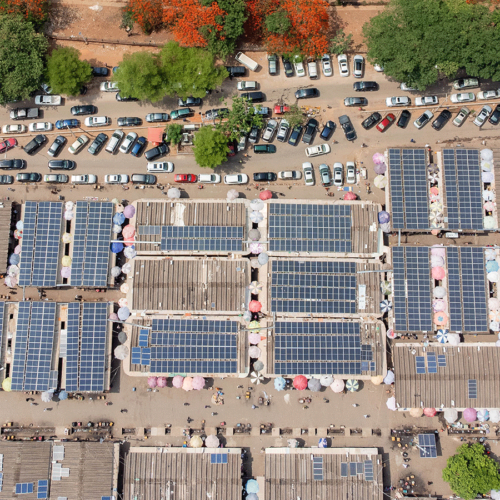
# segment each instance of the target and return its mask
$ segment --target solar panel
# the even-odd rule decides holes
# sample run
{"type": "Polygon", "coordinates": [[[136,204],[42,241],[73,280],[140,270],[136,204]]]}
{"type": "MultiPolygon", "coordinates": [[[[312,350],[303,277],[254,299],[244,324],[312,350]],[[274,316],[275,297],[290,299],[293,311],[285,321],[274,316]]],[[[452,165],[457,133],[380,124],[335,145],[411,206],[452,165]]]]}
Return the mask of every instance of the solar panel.
{"type": "Polygon", "coordinates": [[[341,465],[341,477],[348,477],[348,464],[344,462],[342,462],[341,465]]]}
{"type": "Polygon", "coordinates": [[[141,365],[148,366],[150,365],[151,359],[151,349],[149,348],[142,348],[141,351],[141,365]]]}
{"type": "Polygon", "coordinates": [[[149,334],[149,330],[145,329],[141,329],[139,333],[139,344],[138,342],[139,347],[147,347],[148,345],[149,334]]]}
{"type": "Polygon", "coordinates": [[[405,221],[403,197],[403,181],[401,159],[401,150],[397,149],[389,149],[388,156],[389,154],[389,166],[390,186],[392,227],[395,229],[405,229],[405,221]]]}
{"type": "Polygon", "coordinates": [[[349,464],[349,476],[356,476],[357,474],[357,466],[356,462],[352,462],[350,463],[349,464]]]}
{"type": "Polygon", "coordinates": [[[418,445],[420,453],[420,458],[436,458],[437,456],[436,441],[435,434],[418,434],[418,445]]]}
{"type": "Polygon", "coordinates": [[[216,453],[212,454],[211,455],[211,464],[227,464],[228,462],[228,454],[226,453],[220,453],[214,454],[216,453]]]}
{"type": "Polygon", "coordinates": [[[416,373],[419,374],[424,374],[426,373],[425,360],[424,356],[417,356],[415,357],[416,363],[416,373]]]}
{"type": "Polygon", "coordinates": [[[0,472],[0,492],[2,492],[3,488],[3,472],[0,472]]]}
{"type": "Polygon", "coordinates": [[[428,192],[428,188],[426,156],[424,149],[402,149],[402,156],[403,182],[406,227],[408,229],[425,229],[429,228],[428,192]]]}
{"type": "Polygon", "coordinates": [[[468,398],[471,399],[477,399],[477,380],[473,379],[469,379],[468,382],[468,398]]]}
{"type": "Polygon", "coordinates": [[[161,251],[168,251],[237,251],[241,252],[243,249],[243,227],[221,226],[163,226],[161,233],[161,251]]]}
{"type": "Polygon", "coordinates": [[[33,493],[34,489],[34,484],[32,483],[16,483],[15,488],[16,495],[17,494],[24,494],[33,493]]]}
{"type": "Polygon", "coordinates": [[[67,334],[66,374],[66,391],[77,391],[79,387],[78,381],[79,363],[80,328],[80,303],[68,303],[68,317],[66,326],[67,334]]]}
{"type": "Polygon", "coordinates": [[[323,457],[321,456],[313,456],[313,479],[316,480],[323,480],[323,457]]]}
{"type": "Polygon", "coordinates": [[[272,270],[270,291],[272,312],[347,314],[356,313],[357,307],[356,293],[357,285],[356,264],[349,262],[329,262],[317,261],[311,262],[287,260],[288,261],[273,261],[271,265],[272,270]]]}
{"type": "Polygon", "coordinates": [[[139,347],[132,347],[131,350],[131,363],[134,364],[141,364],[141,354],[142,349],[139,347]]]}
{"type": "Polygon", "coordinates": [[[365,480],[368,481],[372,481],[374,480],[373,467],[373,462],[370,460],[365,460],[364,463],[364,472],[365,480]]]}
{"type": "Polygon", "coordinates": [[[31,303],[27,302],[20,302],[18,308],[18,317],[16,331],[16,337],[11,376],[12,380],[11,387],[13,391],[19,391],[24,390],[24,375],[26,363],[26,356],[30,321],[31,303]]]}
{"type": "Polygon", "coordinates": [[[3,338],[3,332],[5,316],[5,302],[1,301],[0,302],[0,356],[1,354],[1,350],[3,338]]]}
{"type": "Polygon", "coordinates": [[[158,236],[161,234],[161,230],[162,226],[143,225],[139,225],[137,229],[137,233],[138,235],[151,236],[158,236]]]}
{"type": "Polygon", "coordinates": [[[427,352],[427,370],[429,374],[437,373],[437,361],[436,354],[433,352],[427,352]]]}
{"type": "Polygon", "coordinates": [[[326,205],[272,203],[268,205],[269,243],[269,250],[277,252],[311,252],[342,253],[351,252],[351,246],[352,214],[350,205],[326,205]]]}
{"type": "Polygon", "coordinates": [[[463,331],[462,308],[461,274],[460,260],[458,248],[447,247],[446,254],[446,261],[448,269],[447,279],[448,283],[448,299],[450,330],[459,332],[463,331]]]}
{"type": "Polygon", "coordinates": [[[438,360],[438,366],[441,367],[446,367],[446,355],[442,354],[438,354],[437,358],[438,360]]]}
{"type": "Polygon", "coordinates": [[[39,500],[43,500],[48,498],[48,480],[38,480],[37,495],[37,499],[39,500]]]}
{"type": "Polygon", "coordinates": [[[487,302],[489,295],[486,283],[486,274],[483,248],[460,248],[461,265],[463,320],[464,330],[470,332],[488,332],[488,315],[487,302]]]}

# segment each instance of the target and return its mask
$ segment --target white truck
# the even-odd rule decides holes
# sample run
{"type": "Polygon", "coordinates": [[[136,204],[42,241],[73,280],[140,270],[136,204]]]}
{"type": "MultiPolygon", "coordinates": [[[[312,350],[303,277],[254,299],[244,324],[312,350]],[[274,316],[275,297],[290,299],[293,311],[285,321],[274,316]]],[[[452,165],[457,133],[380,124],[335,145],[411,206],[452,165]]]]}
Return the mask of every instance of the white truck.
{"type": "Polygon", "coordinates": [[[236,60],[245,66],[251,71],[255,71],[259,68],[259,64],[241,52],[238,52],[235,57],[236,60]]]}
{"type": "Polygon", "coordinates": [[[39,108],[16,108],[10,112],[10,118],[13,120],[31,119],[35,119],[39,118],[40,113],[39,112],[39,108]]]}
{"type": "Polygon", "coordinates": [[[48,106],[52,105],[54,106],[58,106],[62,104],[61,96],[57,95],[37,95],[35,98],[35,104],[37,105],[44,106],[48,106]]]}

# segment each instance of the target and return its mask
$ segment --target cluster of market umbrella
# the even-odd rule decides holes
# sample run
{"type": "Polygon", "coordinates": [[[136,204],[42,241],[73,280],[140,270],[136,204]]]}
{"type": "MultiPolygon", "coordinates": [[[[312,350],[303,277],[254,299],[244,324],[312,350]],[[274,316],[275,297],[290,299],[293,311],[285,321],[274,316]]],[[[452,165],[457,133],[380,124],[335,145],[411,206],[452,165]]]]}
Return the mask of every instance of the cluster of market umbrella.
{"type": "Polygon", "coordinates": [[[389,233],[391,229],[390,228],[390,215],[387,211],[383,210],[378,213],[378,219],[379,225],[383,232],[385,233],[389,233]]]}
{"type": "MultiPolygon", "coordinates": [[[[68,255],[63,255],[61,262],[62,266],[60,272],[62,278],[69,279],[71,276],[71,270],[72,258],[68,255]]],[[[65,211],[63,216],[65,220],[69,221],[74,218],[74,212],[75,204],[71,201],[67,201],[65,204],[65,211]]],[[[72,242],[72,237],[70,233],[64,233],[62,237],[62,243],[68,244],[72,242]]]]}
{"type": "Polygon", "coordinates": [[[482,183],[484,184],[483,197],[485,214],[483,218],[483,227],[486,229],[492,229],[496,227],[496,223],[492,213],[496,204],[494,188],[494,166],[493,153],[491,149],[483,149],[480,153],[481,157],[482,183]]]}
{"type": "MultiPolygon", "coordinates": [[[[137,255],[134,245],[136,228],[130,223],[123,226],[126,220],[132,219],[135,216],[136,208],[132,205],[123,206],[116,198],[111,201],[115,204],[116,212],[113,217],[113,233],[118,235],[121,234],[122,240],[111,243],[111,251],[116,254],[117,254],[123,251],[126,258],[131,259],[137,255]]],[[[116,269],[114,272],[117,273],[116,269]]]]}
{"type": "Polygon", "coordinates": [[[197,390],[202,390],[206,383],[204,378],[200,376],[190,377],[184,377],[180,375],[175,375],[172,380],[172,386],[176,388],[182,389],[186,391],[197,390]]]}
{"type": "Polygon", "coordinates": [[[16,229],[14,232],[14,236],[19,242],[14,249],[14,251],[9,257],[9,269],[8,267],[4,283],[10,288],[15,288],[18,283],[18,277],[20,273],[20,269],[19,266],[21,258],[21,244],[23,233],[24,225],[22,219],[16,223],[16,229]]]}
{"type": "MultiPolygon", "coordinates": [[[[495,248],[487,248],[485,251],[485,265],[487,274],[487,278],[490,283],[498,283],[500,280],[499,264],[500,260],[500,256],[495,248]]],[[[500,304],[500,300],[494,297],[488,299],[489,321],[490,319],[489,328],[495,332],[500,332],[500,304]]],[[[496,343],[500,346],[500,341],[496,343]]],[[[500,333],[499,334],[499,341],[500,339],[500,333]]]]}

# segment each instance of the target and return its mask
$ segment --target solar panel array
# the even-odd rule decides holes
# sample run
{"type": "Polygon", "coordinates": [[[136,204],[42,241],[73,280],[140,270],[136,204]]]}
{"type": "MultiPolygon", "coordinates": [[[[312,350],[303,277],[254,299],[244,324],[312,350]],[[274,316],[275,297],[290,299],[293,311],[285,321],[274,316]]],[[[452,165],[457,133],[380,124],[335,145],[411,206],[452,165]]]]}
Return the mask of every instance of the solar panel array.
{"type": "Polygon", "coordinates": [[[109,265],[111,233],[112,229],[113,203],[108,203],[79,201],[76,203],[75,228],[72,261],[71,286],[102,287],[107,286],[107,278],[109,265]]]}
{"type": "Polygon", "coordinates": [[[437,456],[436,441],[435,434],[418,434],[418,443],[420,454],[420,458],[436,458],[437,456]]]}
{"type": "Polygon", "coordinates": [[[56,315],[56,304],[49,302],[21,302],[19,305],[14,354],[12,369],[12,391],[19,391],[24,390],[43,391],[56,388],[51,386],[51,368],[54,343],[56,315]]]}
{"type": "Polygon", "coordinates": [[[323,480],[323,457],[321,456],[313,456],[313,479],[316,480],[323,480]]]}
{"type": "Polygon", "coordinates": [[[48,498],[48,480],[38,480],[37,496],[37,500],[43,500],[48,498]]]}
{"type": "Polygon", "coordinates": [[[211,454],[211,464],[227,464],[228,462],[228,453],[219,453],[215,454],[211,454]]]}
{"type": "Polygon", "coordinates": [[[375,370],[372,345],[361,345],[360,323],[343,322],[316,322],[312,323],[280,321],[275,323],[274,360],[274,370],[277,375],[293,375],[297,374],[310,375],[351,375],[372,374],[375,370]]]}
{"type": "MultiPolygon", "coordinates": [[[[363,462],[341,462],[341,468],[340,477],[351,477],[363,474],[366,481],[373,481],[373,464],[371,460],[366,460],[363,462]]],[[[317,457],[313,457],[313,459],[317,457]]]]}
{"type": "Polygon", "coordinates": [[[447,217],[447,228],[454,230],[483,230],[483,206],[482,194],[483,188],[481,174],[479,149],[443,149],[443,170],[445,186],[444,192],[446,197],[447,217]]]}
{"type": "Polygon", "coordinates": [[[471,399],[477,399],[477,380],[475,379],[469,379],[468,382],[468,398],[471,399]]]}
{"type": "Polygon", "coordinates": [[[392,214],[392,228],[397,229],[409,229],[413,230],[428,229],[430,225],[429,220],[427,166],[426,154],[424,149],[389,149],[390,190],[392,214]]]}
{"type": "Polygon", "coordinates": [[[160,319],[153,319],[152,328],[149,341],[150,355],[150,372],[155,373],[197,373],[201,374],[222,373],[236,373],[238,368],[238,355],[237,340],[239,323],[235,321],[160,319]]]}
{"type": "Polygon", "coordinates": [[[427,351],[426,356],[415,356],[416,370],[417,375],[434,374],[438,374],[438,368],[446,368],[446,354],[440,354],[436,355],[436,353],[431,351],[427,351]]]}
{"type": "Polygon", "coordinates": [[[351,232],[352,222],[351,207],[347,205],[324,205],[272,203],[268,205],[269,243],[269,250],[277,252],[314,252],[345,253],[351,251],[351,232]]]}
{"type": "Polygon", "coordinates": [[[5,302],[1,301],[0,302],[0,356],[1,354],[1,349],[3,341],[3,332],[5,316],[5,312],[6,306],[5,302]]]}
{"type": "Polygon", "coordinates": [[[69,303],[68,308],[67,336],[66,379],[66,391],[102,392],[105,388],[106,345],[107,327],[107,303],[69,303]]]}
{"type": "Polygon", "coordinates": [[[241,252],[243,249],[243,227],[229,226],[163,226],[161,232],[161,251],[225,251],[230,252],[234,251],[241,252]]]}
{"type": "Polygon", "coordinates": [[[285,261],[272,261],[272,268],[270,292],[270,304],[272,312],[305,313],[350,314],[356,313],[356,288],[357,284],[356,269],[356,264],[349,262],[300,261],[292,260],[285,261]]]}
{"type": "Polygon", "coordinates": [[[395,322],[395,330],[399,332],[410,331],[432,331],[431,282],[429,251],[429,247],[396,247],[392,249],[393,265],[393,302],[395,322]]]}
{"type": "Polygon", "coordinates": [[[33,493],[34,491],[34,484],[32,483],[16,483],[15,488],[15,493],[18,494],[26,494],[33,493]]]}
{"type": "Polygon", "coordinates": [[[458,247],[460,248],[447,247],[446,258],[448,270],[447,278],[448,282],[449,312],[450,330],[454,331],[471,333],[480,332],[487,333],[489,328],[487,302],[489,297],[486,276],[484,252],[482,248],[458,247]]]}
{"type": "Polygon", "coordinates": [[[55,287],[57,283],[57,273],[59,258],[59,252],[62,222],[63,204],[59,202],[39,202],[27,201],[25,205],[22,245],[22,251],[20,257],[20,265],[19,286],[55,287]]]}

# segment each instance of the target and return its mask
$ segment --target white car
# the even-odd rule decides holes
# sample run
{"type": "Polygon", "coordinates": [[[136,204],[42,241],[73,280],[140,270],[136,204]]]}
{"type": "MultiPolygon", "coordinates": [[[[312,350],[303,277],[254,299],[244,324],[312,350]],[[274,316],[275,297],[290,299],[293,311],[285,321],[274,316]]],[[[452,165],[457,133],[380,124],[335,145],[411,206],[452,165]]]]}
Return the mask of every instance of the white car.
{"type": "Polygon", "coordinates": [[[469,115],[470,114],[470,110],[466,107],[462,107],[458,114],[452,122],[455,126],[460,127],[465,120],[469,115]]]}
{"type": "Polygon", "coordinates": [[[221,182],[221,176],[218,174],[202,174],[198,175],[198,182],[202,183],[217,184],[221,182]]]}
{"type": "Polygon", "coordinates": [[[75,154],[79,151],[89,142],[89,138],[85,135],[81,135],[68,149],[68,150],[71,154],[75,154]]]}
{"type": "Polygon", "coordinates": [[[406,91],[415,91],[419,89],[408,86],[406,83],[401,83],[400,88],[401,90],[406,91]]]}
{"type": "Polygon", "coordinates": [[[305,184],[311,186],[315,184],[313,169],[313,167],[311,163],[310,162],[306,162],[302,164],[302,168],[304,173],[304,176],[305,184]]]}
{"type": "Polygon", "coordinates": [[[333,75],[333,69],[331,63],[331,58],[329,54],[324,54],[321,60],[322,64],[322,69],[324,76],[328,77],[333,75]]]}
{"type": "Polygon", "coordinates": [[[174,170],[174,163],[170,162],[149,162],[147,165],[147,172],[152,173],[162,173],[160,172],[168,173],[172,173],[174,170]]]}
{"type": "Polygon", "coordinates": [[[433,117],[434,116],[432,112],[430,110],[426,110],[423,114],[418,117],[414,122],[414,126],[418,129],[420,129],[426,125],[433,117]]]}
{"type": "Polygon", "coordinates": [[[224,183],[227,184],[244,184],[248,183],[248,176],[245,174],[233,174],[231,175],[225,175],[224,178],[224,183]]]}
{"type": "Polygon", "coordinates": [[[305,149],[306,156],[311,157],[317,156],[329,153],[331,149],[330,145],[326,144],[320,144],[322,145],[312,146],[305,149]]]}
{"type": "Polygon", "coordinates": [[[278,125],[277,121],[273,119],[270,119],[267,124],[266,128],[262,136],[262,139],[267,142],[271,141],[276,130],[278,125]]]}
{"type": "Polygon", "coordinates": [[[133,132],[129,132],[122,143],[119,148],[119,151],[125,154],[129,152],[134,143],[138,136],[137,133],[133,132]]]}
{"type": "Polygon", "coordinates": [[[361,78],[363,73],[364,64],[364,60],[363,56],[359,55],[355,55],[353,59],[353,73],[354,77],[359,78],[361,78]]]}
{"type": "Polygon", "coordinates": [[[347,171],[346,178],[346,183],[350,184],[354,184],[356,181],[356,170],[355,163],[353,162],[346,162],[346,173],[347,171]]]}
{"type": "Polygon", "coordinates": [[[396,97],[390,97],[386,98],[386,105],[389,107],[403,106],[407,106],[411,105],[411,101],[409,97],[405,96],[398,96],[396,97]]]}
{"type": "Polygon", "coordinates": [[[437,105],[438,103],[438,97],[436,96],[426,96],[422,97],[417,97],[415,100],[415,105],[418,106],[424,106],[437,105]]]}
{"type": "Polygon", "coordinates": [[[375,64],[374,69],[376,69],[374,70],[378,72],[382,72],[384,71],[384,67],[379,65],[380,64],[375,64]]]}
{"type": "Polygon", "coordinates": [[[29,124],[29,131],[34,132],[36,132],[49,131],[53,129],[53,127],[52,123],[48,122],[36,122],[29,124]]]}
{"type": "Polygon", "coordinates": [[[451,102],[455,103],[470,102],[471,102],[475,101],[476,97],[474,93],[460,93],[456,94],[452,94],[450,97],[451,102]]]}
{"type": "Polygon", "coordinates": [[[473,122],[476,126],[481,127],[486,121],[489,116],[492,112],[492,108],[490,106],[486,105],[484,105],[479,114],[476,117],[473,122]]]}
{"type": "Polygon", "coordinates": [[[104,182],[108,184],[127,184],[129,181],[129,176],[125,174],[115,174],[113,175],[106,175],[104,178],[104,182]]]}
{"type": "Polygon", "coordinates": [[[26,126],[21,124],[7,124],[9,125],[4,125],[2,128],[2,132],[5,134],[13,134],[22,133],[26,132],[26,126]]]}
{"type": "Polygon", "coordinates": [[[35,104],[37,105],[44,106],[42,105],[48,106],[52,105],[57,106],[61,105],[61,96],[57,95],[37,95],[35,98],[35,104]]]}
{"type": "Polygon", "coordinates": [[[118,84],[115,82],[105,81],[100,84],[100,91],[107,92],[117,92],[119,91],[118,84]]]}
{"type": "Polygon", "coordinates": [[[97,176],[92,174],[85,174],[83,175],[75,175],[71,176],[71,183],[74,184],[96,184],[97,182],[97,176]]]}
{"type": "Polygon", "coordinates": [[[345,54],[341,54],[337,56],[339,68],[340,75],[341,77],[345,77],[349,76],[349,69],[347,60],[347,56],[345,54]]]}
{"type": "Polygon", "coordinates": [[[246,90],[256,90],[257,88],[257,82],[255,81],[241,81],[237,83],[237,89],[241,91],[246,90]]]}
{"type": "Polygon", "coordinates": [[[85,117],[84,123],[86,126],[91,127],[96,127],[105,126],[111,123],[111,119],[109,117],[103,116],[90,116],[86,118],[85,117]]]}
{"type": "Polygon", "coordinates": [[[298,61],[296,57],[295,60],[293,62],[296,73],[298,77],[304,77],[305,75],[305,70],[302,61],[299,60],[298,61]]]}
{"type": "Polygon", "coordinates": [[[333,185],[338,186],[342,186],[343,182],[343,164],[338,162],[335,162],[333,168],[333,185]]]}
{"type": "Polygon", "coordinates": [[[298,171],[282,171],[278,173],[278,178],[282,180],[298,180],[302,178],[302,172],[298,171]]]}
{"type": "Polygon", "coordinates": [[[500,92],[493,90],[489,90],[487,91],[482,91],[478,92],[477,97],[477,98],[481,100],[492,99],[496,99],[500,97],[500,92]]]}

